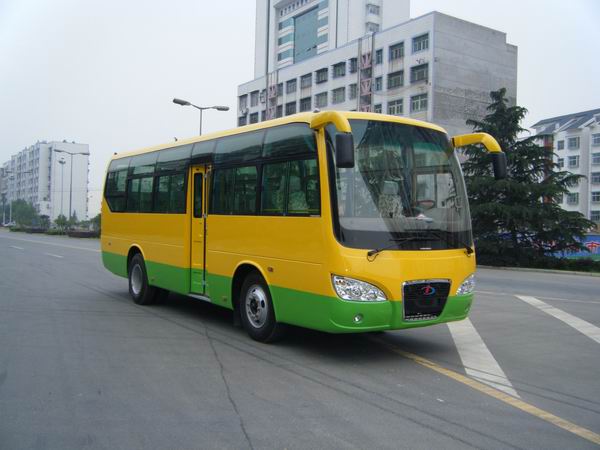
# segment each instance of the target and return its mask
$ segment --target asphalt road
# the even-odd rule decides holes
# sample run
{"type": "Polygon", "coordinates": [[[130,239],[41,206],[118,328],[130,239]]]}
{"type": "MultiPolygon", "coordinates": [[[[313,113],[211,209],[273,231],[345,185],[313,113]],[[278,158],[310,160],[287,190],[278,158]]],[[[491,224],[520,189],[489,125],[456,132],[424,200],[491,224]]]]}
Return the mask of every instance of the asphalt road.
{"type": "Polygon", "coordinates": [[[203,302],[176,295],[158,305],[143,308],[130,302],[126,280],[111,275],[101,265],[98,242],[0,231],[0,449],[126,449],[269,448],[452,449],[475,448],[564,449],[597,448],[600,437],[600,277],[481,269],[478,273],[478,294],[469,320],[455,324],[372,335],[330,335],[295,328],[284,341],[272,346],[254,342],[231,324],[231,313],[203,302]]]}

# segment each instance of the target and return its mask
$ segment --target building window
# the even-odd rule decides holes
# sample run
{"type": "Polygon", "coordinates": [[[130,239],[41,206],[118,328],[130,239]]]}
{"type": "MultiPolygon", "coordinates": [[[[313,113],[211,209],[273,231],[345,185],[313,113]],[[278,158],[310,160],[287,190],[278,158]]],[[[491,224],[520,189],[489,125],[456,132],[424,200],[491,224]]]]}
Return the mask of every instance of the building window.
{"type": "Polygon", "coordinates": [[[421,65],[412,67],[411,70],[411,83],[416,83],[421,81],[425,81],[425,83],[428,79],[428,64],[423,64],[421,65]]]}
{"type": "Polygon", "coordinates": [[[600,191],[595,191],[591,193],[591,201],[595,203],[600,203],[600,191]]]}
{"type": "Polygon", "coordinates": [[[259,91],[254,91],[250,93],[250,106],[253,107],[258,105],[259,95],[259,91]]]}
{"type": "Polygon", "coordinates": [[[285,52],[278,53],[278,61],[281,61],[285,59],[292,58],[293,54],[293,50],[289,49],[287,50],[283,51],[285,52]]]}
{"type": "Polygon", "coordinates": [[[592,165],[600,165],[600,153],[593,153],[592,156],[592,165]]]}
{"type": "Polygon", "coordinates": [[[568,159],[568,167],[571,168],[578,168],[579,166],[579,156],[577,155],[573,156],[569,156],[568,159]]]}
{"type": "Polygon", "coordinates": [[[564,196],[561,192],[561,194],[557,194],[555,198],[555,201],[558,203],[563,203],[564,201],[564,196]]]}
{"type": "Polygon", "coordinates": [[[388,114],[393,115],[402,115],[403,113],[403,99],[398,99],[400,100],[389,101],[388,104],[388,114]]]}
{"type": "Polygon", "coordinates": [[[341,62],[334,65],[333,66],[333,78],[337,78],[345,76],[346,72],[346,64],[345,62],[341,62]]]}
{"type": "Polygon", "coordinates": [[[351,100],[356,99],[357,95],[357,85],[358,84],[354,83],[350,85],[349,86],[349,100],[351,100]]]}
{"type": "Polygon", "coordinates": [[[306,88],[311,87],[312,83],[312,73],[310,73],[302,76],[301,77],[301,88],[306,88]]]}
{"type": "Polygon", "coordinates": [[[258,112],[257,112],[250,114],[250,124],[258,123],[259,119],[258,112]]]}
{"type": "Polygon", "coordinates": [[[247,103],[248,97],[247,95],[243,95],[239,97],[239,109],[242,110],[246,109],[247,107],[247,103]]]}
{"type": "Polygon", "coordinates": [[[420,95],[412,96],[411,99],[411,112],[415,112],[426,111],[428,106],[428,99],[427,94],[422,94],[420,95]]]}
{"type": "Polygon", "coordinates": [[[600,133],[596,133],[598,134],[592,134],[592,146],[596,147],[599,146],[600,146],[600,133]]]}
{"type": "Polygon", "coordinates": [[[592,210],[590,213],[590,220],[596,222],[600,222],[600,210],[592,210]]]}
{"type": "Polygon", "coordinates": [[[371,22],[367,22],[366,25],[366,33],[375,33],[379,31],[379,24],[378,24],[371,22]]]}
{"type": "Polygon", "coordinates": [[[289,18],[279,23],[278,27],[280,31],[281,30],[290,26],[293,26],[294,22],[293,18],[289,18]]]}
{"type": "Polygon", "coordinates": [[[279,97],[283,95],[283,82],[279,83],[278,82],[277,89],[277,96],[279,97]]]}
{"type": "Polygon", "coordinates": [[[280,46],[289,42],[292,42],[294,37],[293,33],[291,33],[284,36],[278,38],[278,45],[280,46]]]}
{"type": "Polygon", "coordinates": [[[403,71],[397,71],[399,72],[395,72],[388,74],[387,88],[392,89],[397,88],[403,86],[403,71]]]}
{"type": "Polygon", "coordinates": [[[291,115],[296,113],[296,103],[295,101],[293,102],[286,103],[285,108],[286,115],[291,115]]]}
{"type": "Polygon", "coordinates": [[[296,92],[297,86],[297,81],[294,77],[294,79],[286,81],[286,94],[290,94],[296,92]]]}
{"type": "Polygon", "coordinates": [[[425,35],[418,36],[412,39],[412,53],[415,53],[426,50],[429,48],[429,35],[427,34],[423,34],[425,35]]]}
{"type": "Polygon", "coordinates": [[[246,115],[238,118],[238,126],[245,126],[247,123],[246,115]]]}
{"type": "Polygon", "coordinates": [[[376,113],[382,113],[382,104],[375,104],[373,108],[373,112],[376,113]]]}
{"type": "Polygon", "coordinates": [[[345,87],[341,87],[341,88],[334,89],[332,92],[332,102],[333,104],[337,104],[341,103],[345,101],[345,87]]]}
{"type": "Polygon", "coordinates": [[[580,137],[569,137],[568,140],[568,149],[572,150],[577,149],[579,149],[580,143],[580,137]]]}
{"type": "Polygon", "coordinates": [[[312,107],[311,104],[311,97],[308,97],[300,99],[300,112],[303,112],[310,111],[312,107]]]}
{"type": "Polygon", "coordinates": [[[403,42],[396,44],[389,47],[389,60],[391,61],[400,59],[404,57],[404,42],[403,42]]]}
{"type": "Polygon", "coordinates": [[[591,183],[594,184],[600,184],[600,172],[592,172],[591,175],[591,183]]]}
{"type": "Polygon", "coordinates": [[[375,55],[375,64],[378,65],[383,63],[383,49],[377,49],[375,55]]]}
{"type": "Polygon", "coordinates": [[[557,150],[563,150],[564,148],[564,140],[561,140],[557,141],[557,150]]]}
{"type": "Polygon", "coordinates": [[[325,82],[328,80],[328,69],[326,68],[322,68],[324,69],[317,70],[316,73],[316,82],[317,84],[325,82]]]}
{"type": "Polygon", "coordinates": [[[558,168],[564,168],[564,158],[558,158],[557,163],[558,168]]]}
{"type": "Polygon", "coordinates": [[[315,107],[320,108],[326,107],[327,105],[328,92],[324,92],[320,93],[315,96],[315,107]]]}
{"type": "Polygon", "coordinates": [[[579,193],[568,193],[567,196],[567,204],[570,205],[577,205],[579,202],[579,193]]]}
{"type": "Polygon", "coordinates": [[[380,13],[380,7],[377,5],[371,4],[367,4],[366,6],[367,10],[367,14],[379,15],[380,13]]]}
{"type": "Polygon", "coordinates": [[[278,105],[276,109],[276,118],[279,118],[283,117],[283,105],[278,105]]]}
{"type": "Polygon", "coordinates": [[[349,72],[352,73],[356,73],[357,71],[357,58],[351,58],[349,61],[349,72]]]}
{"type": "Polygon", "coordinates": [[[376,79],[375,77],[374,90],[375,91],[381,91],[383,88],[383,84],[382,77],[377,77],[376,79]]]}
{"type": "Polygon", "coordinates": [[[573,179],[575,180],[571,180],[565,184],[569,187],[574,188],[579,186],[579,179],[573,179]]]}

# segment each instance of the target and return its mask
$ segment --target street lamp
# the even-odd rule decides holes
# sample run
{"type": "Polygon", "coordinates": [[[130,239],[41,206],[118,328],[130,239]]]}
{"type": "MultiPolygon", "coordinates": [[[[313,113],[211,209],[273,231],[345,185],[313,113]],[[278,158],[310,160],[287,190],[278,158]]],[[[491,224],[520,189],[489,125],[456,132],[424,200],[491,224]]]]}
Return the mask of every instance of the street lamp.
{"type": "Polygon", "coordinates": [[[220,106],[220,105],[204,107],[202,106],[198,106],[193,104],[188,101],[176,98],[174,98],[172,102],[181,106],[192,106],[200,111],[199,130],[199,135],[203,134],[202,133],[202,114],[204,110],[213,109],[220,111],[228,111],[230,107],[226,106],[220,106]]]}
{"type": "MultiPolygon", "coordinates": [[[[73,166],[73,155],[84,155],[89,156],[89,153],[83,152],[70,152],[66,150],[58,149],[53,149],[54,152],[61,153],[65,153],[70,155],[70,186],[69,209],[69,221],[72,217],[72,186],[73,166]]],[[[61,210],[62,208],[62,191],[61,193],[61,210]]],[[[65,163],[60,163],[63,164],[65,163]]],[[[61,212],[62,214],[62,209],[61,212]]]]}
{"type": "Polygon", "coordinates": [[[58,162],[61,166],[61,215],[64,215],[63,209],[64,191],[64,165],[66,164],[66,160],[62,157],[58,160],[58,162]]]}

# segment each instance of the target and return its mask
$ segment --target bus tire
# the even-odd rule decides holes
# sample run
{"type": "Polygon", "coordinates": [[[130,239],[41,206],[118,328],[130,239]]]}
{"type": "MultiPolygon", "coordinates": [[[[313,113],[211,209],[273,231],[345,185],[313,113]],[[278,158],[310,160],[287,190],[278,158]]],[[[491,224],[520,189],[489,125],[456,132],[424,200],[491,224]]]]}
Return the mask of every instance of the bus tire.
{"type": "Polygon", "coordinates": [[[157,289],[149,285],[144,260],[141,254],[137,253],[131,258],[128,270],[129,292],[134,302],[139,305],[149,305],[155,302],[157,294],[157,289]]]}
{"type": "Polygon", "coordinates": [[[264,279],[257,273],[250,273],[245,279],[240,292],[239,303],[239,309],[242,323],[246,331],[252,339],[265,343],[274,342],[280,339],[285,331],[285,325],[277,323],[270,292],[264,279]]]}

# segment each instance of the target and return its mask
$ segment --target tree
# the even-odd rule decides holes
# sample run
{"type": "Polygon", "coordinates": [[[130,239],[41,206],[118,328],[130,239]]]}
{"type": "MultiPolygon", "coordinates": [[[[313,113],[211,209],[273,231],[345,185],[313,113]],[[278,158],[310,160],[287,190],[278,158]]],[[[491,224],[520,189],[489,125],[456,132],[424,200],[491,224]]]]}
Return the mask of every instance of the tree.
{"type": "Polygon", "coordinates": [[[50,219],[48,215],[40,215],[39,218],[39,223],[40,227],[46,230],[49,228],[50,228],[50,219]]]}
{"type": "Polygon", "coordinates": [[[480,261],[494,264],[503,263],[523,265],[557,252],[584,248],[581,242],[584,235],[594,224],[579,213],[563,210],[559,204],[559,199],[568,192],[569,185],[574,184],[582,177],[560,169],[552,159],[553,153],[538,144],[535,135],[519,140],[518,135],[525,131],[520,125],[527,112],[525,108],[518,106],[509,106],[505,88],[490,93],[492,102],[488,107],[488,113],[482,121],[468,120],[467,124],[473,126],[475,132],[485,132],[494,136],[507,156],[508,176],[506,180],[494,180],[491,171],[491,156],[476,146],[466,147],[465,154],[468,159],[463,165],[470,202],[473,221],[473,231],[480,261]]]}
{"type": "Polygon", "coordinates": [[[34,206],[22,199],[19,199],[12,202],[12,210],[13,220],[20,226],[30,226],[37,222],[37,212],[34,206]]]}
{"type": "Polygon", "coordinates": [[[68,223],[67,217],[62,214],[61,214],[55,219],[55,223],[57,227],[61,230],[63,230],[67,227],[68,223]]]}
{"type": "Polygon", "coordinates": [[[92,227],[94,230],[100,232],[101,230],[101,215],[100,213],[91,219],[92,227]]]}
{"type": "Polygon", "coordinates": [[[68,224],[69,228],[73,228],[78,222],[76,211],[73,211],[73,212],[69,220],[68,219],[68,224]]]}

